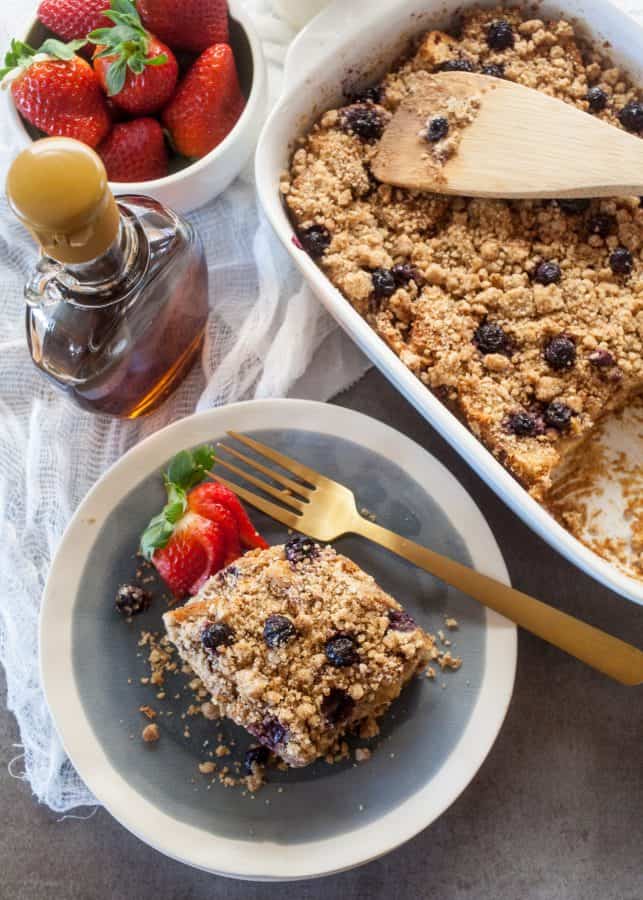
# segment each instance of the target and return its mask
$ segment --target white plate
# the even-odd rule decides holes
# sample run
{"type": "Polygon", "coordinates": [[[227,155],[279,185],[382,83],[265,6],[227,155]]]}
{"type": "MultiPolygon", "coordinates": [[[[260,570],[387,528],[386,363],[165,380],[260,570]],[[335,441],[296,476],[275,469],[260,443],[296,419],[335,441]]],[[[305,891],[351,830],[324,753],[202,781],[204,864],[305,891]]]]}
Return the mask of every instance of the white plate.
{"type": "MultiPolygon", "coordinates": [[[[459,0],[350,0],[335,0],[298,35],[289,50],[284,81],[287,87],[263,129],[256,155],[256,182],[261,203],[276,232],[322,303],[372,361],[516,514],[539,535],[574,564],[611,589],[636,603],[643,604],[643,582],[632,578],[581,543],[532,498],[471,432],[436,398],[359,315],[309,256],[293,245],[293,229],[283,205],[279,187],[281,174],[287,167],[294,143],[323,110],[343,101],[347,88],[374,82],[386,72],[413,36],[430,28],[446,28],[463,7],[459,0]]],[[[563,0],[538,4],[538,15],[562,14],[572,20],[585,22],[596,39],[609,41],[610,51],[616,62],[624,64],[634,77],[643,80],[643,27],[608,0],[563,0]]],[[[626,503],[615,481],[606,506],[611,513],[602,520],[608,536],[620,533],[626,503]]],[[[611,446],[615,456],[628,448],[627,435],[619,433],[611,446]]],[[[533,3],[517,3],[533,12],[533,3]]],[[[634,445],[641,448],[640,438],[633,437],[634,445]]],[[[489,0],[483,6],[497,5],[489,0]]]]}
{"type": "MultiPolygon", "coordinates": [[[[516,627],[382,549],[357,538],[343,538],[337,545],[372,573],[407,606],[423,625],[436,632],[447,612],[457,614],[462,628],[450,635],[464,660],[463,668],[435,680],[416,679],[384,720],[383,735],[366,765],[316,766],[274,776],[283,780],[283,793],[272,783],[252,802],[237,790],[195,791],[189,777],[195,776],[200,748],[170,730],[174,718],[160,719],[162,738],[152,749],[140,743],[139,703],[152,703],[134,668],[138,628],[124,624],[112,607],[116,587],[127,574],[137,534],[162,501],[160,471],[177,451],[222,437],[228,429],[267,434],[271,442],[357,488],[358,501],[376,513],[379,521],[462,559],[470,558],[477,569],[508,583],[507,570],[490,529],[470,497],[441,464],[409,439],[379,422],[343,408],[296,400],[266,400],[221,408],[187,418],[155,434],[127,453],[96,485],[74,515],[56,555],[46,587],[41,614],[41,671],[46,697],[66,751],[83,780],[119,822],[156,849],[183,862],[225,876],[258,880],[283,880],[308,878],[337,872],[371,860],[411,838],[437,818],[470,782],[488,753],[503,722],[513,688],[516,660],[516,627]]],[[[253,517],[272,543],[284,537],[284,530],[253,513],[253,517]]],[[[158,627],[162,610],[158,605],[145,615],[144,627],[158,627]]]]}

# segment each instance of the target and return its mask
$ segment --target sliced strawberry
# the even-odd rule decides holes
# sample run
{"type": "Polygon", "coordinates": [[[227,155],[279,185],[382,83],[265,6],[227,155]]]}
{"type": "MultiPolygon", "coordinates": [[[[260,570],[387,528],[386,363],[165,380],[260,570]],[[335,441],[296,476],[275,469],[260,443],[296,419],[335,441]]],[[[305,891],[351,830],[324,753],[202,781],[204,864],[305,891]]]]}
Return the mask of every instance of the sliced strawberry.
{"type": "Polygon", "coordinates": [[[223,506],[233,515],[236,521],[242,545],[247,549],[265,549],[269,546],[254,527],[241,503],[234,493],[220,483],[207,482],[198,486],[191,491],[188,498],[189,508],[200,515],[210,518],[209,513],[213,511],[214,506],[223,506]]]}
{"type": "Polygon", "coordinates": [[[218,524],[192,512],[187,512],[176,525],[174,532],[165,547],[154,552],[152,560],[159,573],[176,597],[180,598],[188,594],[196,594],[207,580],[225,564],[226,551],[224,533],[218,524]]]}
{"type": "Polygon", "coordinates": [[[196,488],[188,496],[188,506],[190,510],[214,522],[219,525],[225,538],[226,550],[226,565],[231,563],[242,555],[238,524],[236,518],[228,508],[217,502],[212,501],[196,488]]]}

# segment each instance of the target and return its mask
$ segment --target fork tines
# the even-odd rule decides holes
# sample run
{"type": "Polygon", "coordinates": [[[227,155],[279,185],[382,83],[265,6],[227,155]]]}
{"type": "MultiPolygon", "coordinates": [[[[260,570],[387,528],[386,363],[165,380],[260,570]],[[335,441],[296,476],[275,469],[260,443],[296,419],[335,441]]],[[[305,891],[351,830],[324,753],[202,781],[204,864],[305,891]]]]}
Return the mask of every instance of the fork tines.
{"type": "Polygon", "coordinates": [[[259,461],[223,443],[218,443],[217,448],[237,460],[245,464],[245,469],[217,455],[215,466],[221,466],[280,502],[285,506],[279,506],[257,495],[238,484],[213,473],[214,478],[235,492],[243,499],[290,527],[297,527],[297,513],[301,513],[323,477],[302,464],[255,440],[234,432],[227,432],[230,437],[246,446],[258,454],[306,482],[296,481],[259,461]],[[272,484],[256,476],[252,470],[268,476],[272,484]],[[274,485],[280,485],[285,491],[274,485]]]}

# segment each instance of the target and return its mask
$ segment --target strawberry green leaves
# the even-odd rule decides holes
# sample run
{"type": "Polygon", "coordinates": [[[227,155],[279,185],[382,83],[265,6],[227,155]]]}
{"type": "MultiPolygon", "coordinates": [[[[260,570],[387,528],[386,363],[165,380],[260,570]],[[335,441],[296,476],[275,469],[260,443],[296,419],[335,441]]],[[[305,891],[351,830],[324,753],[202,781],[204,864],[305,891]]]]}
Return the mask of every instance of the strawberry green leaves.
{"type": "Polygon", "coordinates": [[[51,38],[44,41],[38,52],[40,54],[46,54],[57,59],[68,61],[72,59],[83,46],[88,42],[82,39],[76,40],[66,43],[56,39],[51,38]]]}
{"type": "Polygon", "coordinates": [[[26,69],[35,62],[42,61],[45,57],[67,61],[71,60],[82,47],[86,44],[86,40],[75,40],[67,43],[51,38],[45,41],[38,50],[23,42],[15,39],[11,41],[10,49],[5,56],[4,67],[0,68],[0,80],[4,79],[9,73],[22,71],[26,69]]]}
{"type": "Polygon", "coordinates": [[[90,42],[102,48],[95,58],[114,58],[106,77],[107,94],[112,97],[120,93],[125,85],[128,69],[135,75],[141,75],[147,66],[161,66],[168,62],[168,57],[165,53],[149,57],[150,35],[143,26],[134,4],[127,0],[111,0],[110,8],[103,15],[114,23],[113,27],[96,29],[89,34],[88,38],[90,42]]]}
{"type": "Polygon", "coordinates": [[[192,451],[182,451],[173,458],[164,479],[167,495],[167,503],[161,512],[151,520],[141,538],[141,552],[146,559],[151,560],[155,550],[166,547],[178,523],[188,508],[187,492],[201,482],[213,466],[215,455],[214,449],[208,445],[204,445],[192,451]]]}
{"type": "Polygon", "coordinates": [[[170,465],[167,475],[167,480],[171,482],[186,492],[201,482],[213,466],[215,457],[214,449],[209,445],[204,445],[192,451],[183,451],[175,456],[170,465]]]}
{"type": "Polygon", "coordinates": [[[125,21],[129,24],[141,26],[141,22],[138,12],[134,4],[131,0],[111,0],[110,9],[104,12],[104,16],[114,21],[125,21]]]}

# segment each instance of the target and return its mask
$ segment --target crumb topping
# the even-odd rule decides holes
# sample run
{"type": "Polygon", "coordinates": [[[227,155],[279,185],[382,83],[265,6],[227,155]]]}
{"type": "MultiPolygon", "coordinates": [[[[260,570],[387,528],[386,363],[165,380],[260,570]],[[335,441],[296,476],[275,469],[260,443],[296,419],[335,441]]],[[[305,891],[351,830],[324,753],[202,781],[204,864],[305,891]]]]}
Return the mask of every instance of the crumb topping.
{"type": "Polygon", "coordinates": [[[423,37],[410,57],[384,78],[380,90],[349,117],[346,108],[327,111],[300,142],[280,187],[297,230],[324,228],[324,247],[316,258],[333,283],[419,379],[448,404],[537,499],[544,499],[557,466],[580,445],[606,412],[621,407],[643,387],[643,213],[637,196],[584,201],[495,201],[423,194],[377,183],[370,170],[381,131],[395,111],[430,72],[458,69],[503,77],[552,95],[618,127],[635,130],[643,119],[637,91],[626,74],[597,47],[585,44],[566,20],[527,19],[511,8],[465,12],[458,37],[434,30],[423,37]],[[495,335],[496,347],[479,339],[495,335]]]}
{"type": "Polygon", "coordinates": [[[212,705],[246,729],[293,767],[305,765],[333,750],[343,732],[362,720],[374,720],[385,711],[411,677],[422,670],[434,652],[433,640],[358,566],[329,547],[314,546],[303,554],[292,540],[288,545],[250,553],[235,563],[233,576],[228,569],[208,581],[196,599],[164,616],[169,637],[212,695],[212,705]],[[214,626],[224,626],[231,639],[212,648],[209,638],[214,626]]]}

